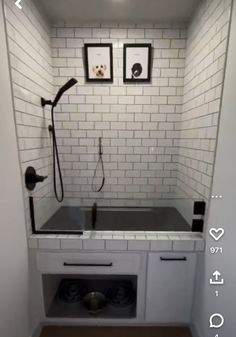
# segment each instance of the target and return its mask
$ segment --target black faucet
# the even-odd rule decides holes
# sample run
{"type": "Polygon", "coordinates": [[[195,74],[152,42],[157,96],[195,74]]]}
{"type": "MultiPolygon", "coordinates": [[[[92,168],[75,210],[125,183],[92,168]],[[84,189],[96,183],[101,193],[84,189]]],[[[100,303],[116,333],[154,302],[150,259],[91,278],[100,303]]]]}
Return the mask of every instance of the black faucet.
{"type": "Polygon", "coordinates": [[[94,231],[96,227],[97,215],[97,205],[95,202],[92,207],[92,228],[94,231]]]}

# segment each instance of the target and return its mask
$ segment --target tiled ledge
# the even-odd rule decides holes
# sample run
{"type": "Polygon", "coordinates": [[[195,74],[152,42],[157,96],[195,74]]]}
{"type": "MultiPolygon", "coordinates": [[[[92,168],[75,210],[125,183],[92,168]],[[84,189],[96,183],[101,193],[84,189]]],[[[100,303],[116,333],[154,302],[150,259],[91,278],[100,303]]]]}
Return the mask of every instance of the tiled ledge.
{"type": "Polygon", "coordinates": [[[172,232],[117,232],[92,232],[86,231],[82,236],[70,235],[32,235],[29,239],[29,248],[42,250],[46,249],[53,250],[85,250],[105,251],[103,250],[112,251],[193,251],[200,252],[205,250],[205,242],[202,235],[199,233],[192,233],[180,232],[176,233],[172,232]]]}

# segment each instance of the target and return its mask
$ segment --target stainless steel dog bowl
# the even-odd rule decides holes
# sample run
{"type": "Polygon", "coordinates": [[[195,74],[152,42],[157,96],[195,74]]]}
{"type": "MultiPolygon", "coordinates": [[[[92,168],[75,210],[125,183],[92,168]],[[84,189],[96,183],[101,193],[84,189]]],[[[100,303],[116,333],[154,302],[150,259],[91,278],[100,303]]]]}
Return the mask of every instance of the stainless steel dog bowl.
{"type": "Polygon", "coordinates": [[[99,313],[106,305],[107,304],[107,300],[103,293],[97,292],[89,292],[83,299],[83,303],[85,307],[90,313],[95,314],[99,313]]]}

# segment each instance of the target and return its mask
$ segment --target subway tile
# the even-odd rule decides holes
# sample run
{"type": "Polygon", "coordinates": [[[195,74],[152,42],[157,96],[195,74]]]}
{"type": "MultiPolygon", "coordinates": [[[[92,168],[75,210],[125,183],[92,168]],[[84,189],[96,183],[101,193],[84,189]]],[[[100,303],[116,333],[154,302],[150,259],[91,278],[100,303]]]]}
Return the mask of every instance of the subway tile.
{"type": "Polygon", "coordinates": [[[194,251],[194,246],[195,244],[193,240],[174,240],[173,243],[173,250],[176,251],[194,251]]]}
{"type": "Polygon", "coordinates": [[[65,48],[66,46],[66,39],[64,38],[52,38],[51,41],[51,46],[54,48],[65,48]]]}
{"type": "Polygon", "coordinates": [[[92,37],[92,29],[90,28],[76,28],[75,31],[75,37],[83,38],[87,38],[92,37]]]}
{"type": "Polygon", "coordinates": [[[83,46],[83,39],[81,38],[67,38],[66,41],[66,46],[69,48],[82,48],[83,46]]]}
{"type": "Polygon", "coordinates": [[[106,250],[120,251],[124,251],[127,250],[127,240],[121,240],[115,239],[117,240],[112,239],[114,240],[106,240],[106,250]]]}
{"type": "Polygon", "coordinates": [[[137,39],[144,38],[144,29],[139,29],[135,28],[137,29],[128,29],[128,38],[135,38],[137,39]]]}
{"type": "Polygon", "coordinates": [[[195,250],[198,251],[204,251],[205,249],[205,241],[203,240],[195,240],[195,250]]]}
{"type": "Polygon", "coordinates": [[[92,36],[95,38],[108,38],[110,34],[110,33],[109,29],[101,28],[93,28],[92,32],[92,36]]]}
{"type": "Polygon", "coordinates": [[[153,38],[155,39],[162,38],[162,30],[160,29],[145,29],[145,37],[148,38],[153,38]]]}
{"type": "MultiPolygon", "coordinates": [[[[220,2],[217,9],[223,13],[216,19],[207,7],[208,19],[204,26],[205,16],[200,15],[187,35],[186,29],[169,25],[147,24],[138,25],[100,24],[79,26],[75,23],[70,25],[59,24],[52,29],[51,37],[46,33],[43,23],[36,20],[38,33],[32,24],[27,28],[38,34],[29,40],[27,31],[18,35],[13,16],[8,18],[9,49],[11,53],[12,73],[18,135],[21,154],[22,166],[29,162],[45,170],[46,175],[52,159],[49,153],[49,138],[47,127],[51,111],[45,110],[44,115],[40,106],[40,96],[52,98],[53,88],[57,89],[65,83],[65,78],[75,76],[79,83],[63,96],[55,112],[55,119],[62,166],[66,171],[65,184],[69,194],[80,198],[81,203],[93,200],[96,195],[91,193],[88,178],[92,173],[98,138],[104,136],[104,161],[106,165],[107,183],[104,197],[108,203],[116,205],[127,205],[125,199],[131,199],[133,204],[151,203],[150,195],[154,195],[153,188],[162,190],[168,197],[176,179],[187,195],[196,195],[200,198],[208,195],[213,165],[217,122],[219,117],[223,67],[225,59],[227,30],[229,22],[229,11],[220,2]],[[82,47],[87,42],[106,42],[113,43],[115,77],[113,84],[99,85],[86,83],[84,76],[82,47]],[[153,43],[153,57],[152,82],[141,85],[123,84],[123,44],[137,41],[153,43]],[[42,137],[44,149],[38,151],[39,141],[42,137]],[[107,196],[125,198],[122,200],[108,200],[107,196]],[[217,31],[209,29],[215,21],[217,31]],[[79,184],[74,186],[72,178],[79,184]],[[23,49],[18,47],[19,42],[23,49]],[[80,170],[80,178],[77,171],[80,170]]],[[[42,209],[42,216],[49,217],[56,208],[52,203],[51,211],[42,209]]],[[[152,243],[153,249],[169,247],[162,242],[159,246],[152,243]]],[[[26,15],[20,11],[22,18],[26,15]]]]}
{"type": "Polygon", "coordinates": [[[180,31],[177,29],[164,29],[163,32],[163,38],[168,38],[175,39],[180,37],[180,31]]]}
{"type": "Polygon", "coordinates": [[[149,251],[150,247],[150,241],[146,240],[129,240],[128,243],[128,250],[133,251],[131,250],[136,251],[149,251]]]}
{"type": "Polygon", "coordinates": [[[112,87],[110,88],[111,94],[112,95],[118,95],[116,96],[126,95],[126,87],[112,87]]]}
{"type": "Polygon", "coordinates": [[[74,35],[75,33],[73,28],[57,28],[57,36],[60,37],[74,37],[74,35]]]}
{"type": "Polygon", "coordinates": [[[186,48],[186,39],[172,39],[171,42],[171,48],[179,48],[177,49],[182,48],[186,48]]]}
{"type": "Polygon", "coordinates": [[[77,56],[75,54],[75,49],[69,48],[71,49],[67,48],[59,48],[58,51],[58,56],[61,57],[73,57],[77,56]]]}
{"type": "Polygon", "coordinates": [[[150,247],[151,251],[171,251],[172,249],[172,241],[170,240],[151,240],[150,243],[151,241],[151,245],[150,247]]]}
{"type": "Polygon", "coordinates": [[[77,249],[81,250],[82,248],[82,240],[77,238],[73,239],[75,238],[70,238],[66,239],[61,239],[61,249],[72,249],[77,250],[77,249]]]}
{"type": "Polygon", "coordinates": [[[37,249],[38,247],[38,239],[36,238],[32,238],[32,237],[28,239],[28,245],[29,249],[37,249]]]}
{"type": "Polygon", "coordinates": [[[60,241],[58,238],[57,240],[55,235],[55,238],[50,238],[51,239],[43,238],[38,239],[38,248],[41,249],[47,249],[49,250],[60,249],[60,241]]]}
{"type": "Polygon", "coordinates": [[[121,104],[134,104],[134,96],[120,96],[118,101],[120,105],[121,104]]]}
{"type": "Polygon", "coordinates": [[[88,250],[104,250],[105,248],[105,241],[101,239],[96,239],[98,240],[92,239],[85,239],[87,240],[83,240],[83,249],[88,250]]]}
{"type": "Polygon", "coordinates": [[[120,29],[116,28],[118,29],[112,29],[110,32],[110,37],[113,38],[126,38],[127,36],[127,29],[120,29]]]}

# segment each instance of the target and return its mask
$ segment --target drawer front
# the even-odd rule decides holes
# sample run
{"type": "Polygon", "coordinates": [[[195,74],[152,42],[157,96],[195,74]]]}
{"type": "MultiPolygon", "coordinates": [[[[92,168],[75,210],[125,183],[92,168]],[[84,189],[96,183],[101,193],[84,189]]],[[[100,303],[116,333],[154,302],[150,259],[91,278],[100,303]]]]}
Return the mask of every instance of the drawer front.
{"type": "Polygon", "coordinates": [[[140,268],[140,254],[125,254],[93,253],[63,253],[39,252],[37,255],[37,267],[40,272],[50,274],[56,273],[71,274],[127,274],[131,275],[133,274],[138,275],[140,268]]]}

